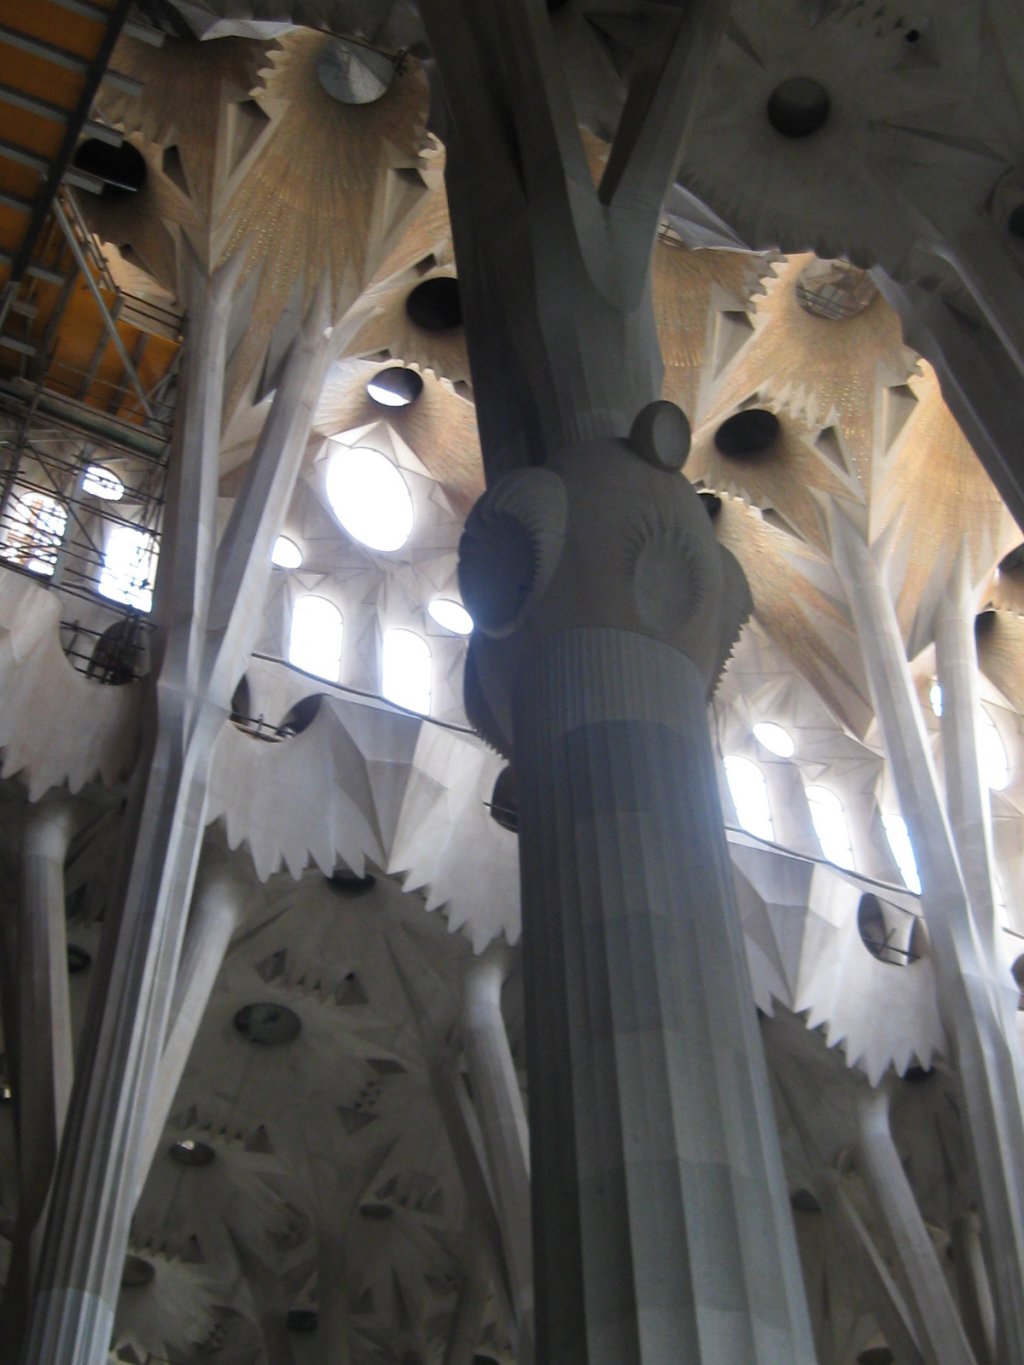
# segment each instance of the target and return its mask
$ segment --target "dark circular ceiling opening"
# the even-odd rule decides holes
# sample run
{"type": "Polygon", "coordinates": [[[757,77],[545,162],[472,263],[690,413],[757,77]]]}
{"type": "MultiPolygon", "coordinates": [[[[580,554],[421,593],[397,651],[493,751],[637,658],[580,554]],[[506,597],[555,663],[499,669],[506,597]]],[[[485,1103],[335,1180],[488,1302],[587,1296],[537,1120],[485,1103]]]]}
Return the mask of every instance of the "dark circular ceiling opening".
{"type": "Polygon", "coordinates": [[[389,90],[395,74],[394,62],[388,55],[364,44],[345,38],[338,38],[325,47],[317,63],[317,75],[323,89],[335,100],[346,105],[367,105],[379,99],[389,90]]]}
{"type": "Polygon", "coordinates": [[[73,943],[67,943],[67,969],[70,974],[76,974],[88,969],[92,962],[92,957],[85,949],[73,943]]]}
{"type": "Polygon", "coordinates": [[[405,305],[408,316],[413,323],[426,331],[441,332],[452,330],[460,326],[463,320],[458,280],[450,276],[434,276],[415,286],[407,296],[405,305]]]}
{"type": "Polygon", "coordinates": [[[152,1283],[155,1278],[155,1268],[151,1262],[139,1256],[130,1255],[125,1258],[122,1275],[121,1284],[123,1288],[138,1288],[152,1283]]]}
{"type": "Polygon", "coordinates": [[[251,1042],[265,1046],[283,1046],[296,1038],[301,1030],[301,1021],[295,1013],[285,1006],[270,1002],[254,1002],[239,1009],[234,1016],[234,1024],[237,1031],[251,1042]]]}
{"type": "Polygon", "coordinates": [[[392,366],[377,372],[368,382],[366,387],[368,395],[373,401],[381,406],[393,408],[406,407],[419,397],[423,389],[423,381],[421,375],[415,371],[403,366],[392,366]]]}
{"type": "Polygon", "coordinates": [[[493,789],[490,808],[491,816],[499,826],[513,833],[518,833],[518,806],[516,780],[513,768],[507,765],[498,775],[493,789]]]}
{"type": "Polygon", "coordinates": [[[181,1139],[168,1149],[168,1155],[179,1164],[192,1168],[206,1166],[212,1163],[215,1159],[215,1150],[207,1144],[193,1139],[181,1139]]]}
{"type": "Polygon", "coordinates": [[[147,169],[145,160],[139,151],[126,140],[117,147],[93,137],[82,142],[76,150],[73,160],[75,167],[105,182],[102,193],[107,196],[133,194],[140,190],[146,181],[147,169]]]}
{"type": "Polygon", "coordinates": [[[804,1187],[795,1191],[791,1197],[791,1204],[794,1209],[803,1213],[821,1213],[820,1203],[812,1192],[804,1187]]]}
{"type": "Polygon", "coordinates": [[[385,1203],[367,1203],[360,1206],[360,1214],[365,1218],[372,1221],[382,1221],[391,1218],[394,1212],[393,1207],[385,1203]]]}
{"type": "Polygon", "coordinates": [[[728,457],[738,459],[751,459],[762,455],[773,446],[779,435],[781,428],[778,416],[764,409],[750,408],[736,414],[721,424],[714,435],[714,444],[719,452],[728,457]]]}
{"type": "Polygon", "coordinates": [[[347,868],[339,868],[326,879],[331,889],[348,898],[354,898],[370,893],[376,884],[376,879],[372,874],[360,875],[347,868]]]}
{"type": "Polygon", "coordinates": [[[1007,226],[1010,233],[1019,238],[1024,239],[1024,202],[1012,210],[1007,221],[1007,226]]]}
{"type": "Polygon", "coordinates": [[[286,1316],[286,1329],[295,1333],[310,1333],[316,1331],[318,1326],[318,1312],[311,1309],[291,1309],[286,1316]]]}
{"type": "Polygon", "coordinates": [[[797,76],[786,79],[775,88],[769,98],[766,109],[768,120],[772,127],[783,136],[794,139],[809,136],[821,129],[829,118],[830,102],[828,92],[821,83],[809,77],[797,76]]]}

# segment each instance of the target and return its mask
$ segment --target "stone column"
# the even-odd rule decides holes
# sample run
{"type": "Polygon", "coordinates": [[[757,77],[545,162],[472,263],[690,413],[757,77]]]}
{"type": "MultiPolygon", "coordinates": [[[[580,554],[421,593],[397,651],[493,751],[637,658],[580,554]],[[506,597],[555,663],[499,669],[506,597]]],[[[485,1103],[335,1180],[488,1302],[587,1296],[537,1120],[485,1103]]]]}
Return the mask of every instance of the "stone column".
{"type": "Polygon", "coordinates": [[[159,1063],[156,1092],[140,1154],[136,1196],[137,1200],[159,1145],[174,1098],[233,934],[244,916],[248,886],[234,863],[226,862],[200,870],[185,937],[171,1007],[167,1040],[159,1063]]]}
{"type": "Polygon", "coordinates": [[[980,1365],[996,1365],[995,1348],[995,1316],[982,1247],[980,1222],[975,1212],[967,1211],[958,1215],[953,1225],[951,1250],[961,1313],[967,1334],[980,1365]]]}
{"type": "Polygon", "coordinates": [[[501,1005],[501,990],[507,971],[509,954],[505,946],[497,943],[471,965],[465,977],[462,1034],[491,1180],[491,1188],[500,1227],[522,1354],[533,1355],[533,1292],[530,1221],[529,1136],[519,1086],[505,1028],[501,1005]]]}
{"type": "Polygon", "coordinates": [[[883,1087],[876,1090],[863,1089],[857,1098],[858,1158],[877,1219],[886,1230],[902,1276],[916,1330],[917,1341],[931,1365],[977,1365],[894,1142],[890,1128],[888,1091],[883,1087]]]}
{"type": "Polygon", "coordinates": [[[923,904],[935,969],[939,1008],[953,1047],[957,1078],[963,1100],[962,1114],[982,1212],[986,1255],[996,1308],[998,1360],[1024,1359],[1024,1116],[1018,1047],[1003,1008],[1003,986],[995,977],[973,914],[939,791],[917,698],[893,605],[872,553],[858,529],[835,507],[831,523],[834,560],[847,590],[874,702],[921,875],[923,904]]]}
{"type": "Polygon", "coordinates": [[[841,1177],[836,1171],[827,1170],[817,1179],[816,1188],[823,1212],[837,1235],[852,1273],[858,1282],[880,1329],[900,1365],[929,1365],[919,1348],[910,1312],[887,1264],[875,1245],[852,1201],[841,1177]]]}
{"type": "MultiPolygon", "coordinates": [[[[959,555],[951,582],[936,611],[936,656],[938,679],[942,689],[941,733],[947,809],[963,877],[982,945],[994,965],[996,924],[990,797],[981,773],[978,738],[981,712],[975,629],[975,605],[965,555],[959,555]]],[[[1016,995],[1007,976],[1006,994],[1010,1012],[1016,1010],[1016,995]]]]}
{"type": "Polygon", "coordinates": [[[15,1094],[19,1172],[18,1212],[9,1274],[0,1315],[0,1361],[14,1361],[13,1347],[20,1341],[38,1257],[41,1228],[73,1079],[73,1044],[69,1005],[64,883],[64,866],[74,826],[74,806],[67,794],[53,791],[27,810],[22,852],[22,892],[16,933],[16,973],[12,1014],[14,1030],[7,1043],[16,1082],[15,1094]]]}
{"type": "Polygon", "coordinates": [[[813,1362],[790,1217],[713,775],[700,674],[685,656],[654,640],[616,630],[583,628],[555,636],[534,660],[530,682],[517,699],[515,717],[529,1031],[539,1358],[553,1365],[677,1365],[678,1361],[813,1362]]]}

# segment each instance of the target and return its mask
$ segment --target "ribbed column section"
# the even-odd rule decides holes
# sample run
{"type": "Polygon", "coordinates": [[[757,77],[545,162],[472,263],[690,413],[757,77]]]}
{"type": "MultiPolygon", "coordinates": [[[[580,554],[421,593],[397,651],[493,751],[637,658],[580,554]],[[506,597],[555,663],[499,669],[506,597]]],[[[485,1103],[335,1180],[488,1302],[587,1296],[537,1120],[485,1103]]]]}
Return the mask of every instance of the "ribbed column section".
{"type": "Polygon", "coordinates": [[[812,1365],[814,1358],[762,1050],[733,895],[706,721],[704,681],[686,657],[650,638],[612,629],[582,628],[554,636],[540,649],[518,691],[514,720],[520,811],[539,1359],[550,1365],[725,1365],[812,1365]]]}

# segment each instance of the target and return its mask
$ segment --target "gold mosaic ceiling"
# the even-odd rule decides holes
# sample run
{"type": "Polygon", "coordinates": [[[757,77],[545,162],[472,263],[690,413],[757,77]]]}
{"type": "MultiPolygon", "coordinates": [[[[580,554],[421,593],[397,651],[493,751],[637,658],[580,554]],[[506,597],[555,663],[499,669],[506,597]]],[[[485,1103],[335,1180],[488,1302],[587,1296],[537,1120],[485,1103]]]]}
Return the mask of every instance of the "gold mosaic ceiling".
{"type": "MultiPolygon", "coordinates": [[[[258,429],[268,347],[290,329],[325,272],[332,285],[337,355],[316,419],[319,435],[350,429],[382,415],[365,395],[366,378],[384,364],[407,364],[424,374],[425,392],[407,411],[387,416],[458,509],[465,513],[483,484],[462,332],[426,332],[411,323],[404,306],[409,291],[428,275],[456,273],[441,178],[443,152],[425,130],[426,86],[420,69],[411,61],[379,102],[358,109],[336,103],[320,86],[315,69],[325,36],[299,29],[270,44],[229,38],[200,44],[171,39],[160,52],[126,40],[118,66],[145,81],[143,97],[108,96],[103,110],[143,152],[151,170],[146,189],[130,204],[94,206],[93,228],[173,292],[185,242],[210,269],[237,250],[247,253],[239,299],[246,316],[228,373],[228,445],[237,466],[258,429]]],[[[931,611],[960,546],[966,551],[982,602],[995,565],[1020,536],[945,406],[932,369],[902,344],[898,320],[865,280],[849,316],[817,316],[800,299],[801,274],[815,258],[688,250],[666,233],[655,245],[653,271],[655,307],[665,363],[664,393],[688,411],[695,433],[687,476],[725,496],[719,534],[741,560],[753,585],[757,621],[851,731],[863,735],[871,712],[843,596],[829,554],[830,508],[837,506],[862,527],[884,561],[911,654],[929,644],[931,611]],[[746,407],[775,413],[780,431],[769,449],[746,459],[722,454],[714,438],[721,423],[746,407]]]]}

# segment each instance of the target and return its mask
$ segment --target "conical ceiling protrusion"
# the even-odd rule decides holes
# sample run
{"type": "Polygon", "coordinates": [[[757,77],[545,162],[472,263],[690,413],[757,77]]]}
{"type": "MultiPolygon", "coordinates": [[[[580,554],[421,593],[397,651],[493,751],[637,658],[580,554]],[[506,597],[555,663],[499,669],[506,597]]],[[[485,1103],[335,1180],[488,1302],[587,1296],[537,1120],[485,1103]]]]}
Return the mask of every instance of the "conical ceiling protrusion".
{"type": "Polygon", "coordinates": [[[601,14],[587,13],[586,17],[617,73],[624,77],[632,66],[637,49],[645,43],[650,42],[651,34],[649,21],[614,13],[601,14]]]}
{"type": "Polygon", "coordinates": [[[714,348],[714,372],[716,379],[753,335],[754,329],[752,321],[744,310],[725,310],[718,315],[715,331],[714,348]]]}
{"type": "Polygon", "coordinates": [[[891,448],[911,417],[917,405],[917,400],[909,385],[903,384],[886,388],[883,392],[883,407],[882,428],[886,449],[891,448]]]}
{"type": "Polygon", "coordinates": [[[821,431],[815,441],[816,448],[835,466],[843,473],[848,473],[848,467],[842,449],[837,428],[833,426],[828,426],[821,431]]]}

